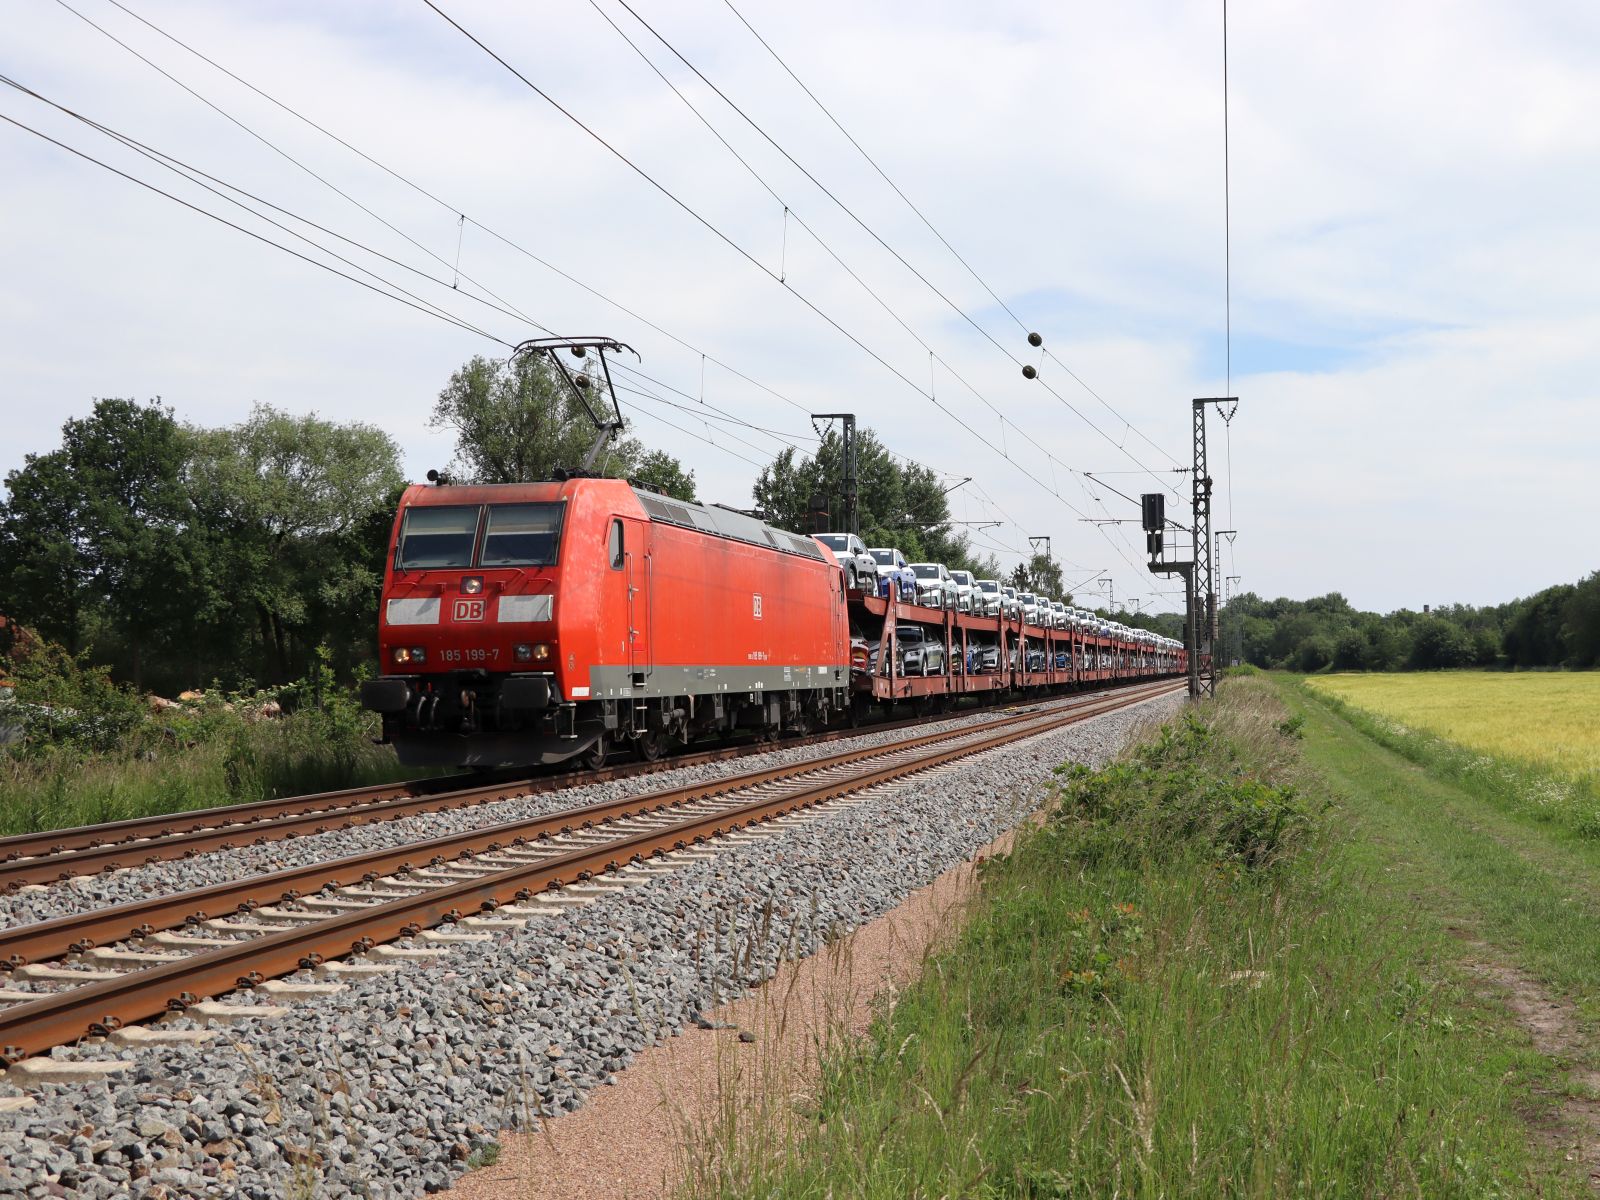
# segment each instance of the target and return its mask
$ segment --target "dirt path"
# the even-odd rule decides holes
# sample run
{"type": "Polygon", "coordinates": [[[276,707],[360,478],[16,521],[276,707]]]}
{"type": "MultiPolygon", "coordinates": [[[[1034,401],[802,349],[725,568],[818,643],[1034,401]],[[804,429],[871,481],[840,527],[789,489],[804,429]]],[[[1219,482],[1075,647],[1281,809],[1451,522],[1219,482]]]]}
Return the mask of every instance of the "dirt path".
{"type": "Polygon", "coordinates": [[[1568,1069],[1567,1088],[1553,1096],[1557,1106],[1555,1119],[1537,1119],[1531,1122],[1534,1137],[1543,1145],[1584,1168],[1591,1191],[1600,1196],[1600,1072],[1588,1065],[1594,1053],[1580,1026],[1574,1006],[1555,999],[1533,978],[1492,957],[1493,948],[1481,942],[1468,942],[1473,954],[1465,963],[1474,976],[1486,983],[1529,1035],[1537,1052],[1568,1069]]]}
{"type": "Polygon", "coordinates": [[[447,1195],[463,1200],[599,1200],[667,1197],[684,1181],[688,1164],[714,1161],[717,1140],[785,1128],[799,1113],[815,1081],[821,1056],[841,1038],[862,1035],[878,1007],[916,978],[931,948],[960,925],[963,909],[975,893],[976,860],[1008,849],[1014,837],[1010,832],[910,896],[901,905],[810,958],[783,964],[767,985],[705,1015],[712,1029],[692,1029],[642,1053],[610,1086],[597,1089],[577,1111],[549,1122],[536,1134],[506,1133],[497,1163],[464,1176],[447,1195]]]}
{"type": "Polygon", "coordinates": [[[1591,997],[1600,994],[1600,864],[1591,848],[1510,812],[1386,748],[1321,704],[1302,705],[1311,723],[1305,754],[1356,814],[1362,837],[1379,852],[1392,887],[1434,918],[1455,943],[1444,950],[1469,972],[1485,1002],[1508,1014],[1551,1068],[1529,1082],[1546,1104],[1523,1106],[1530,1140],[1582,1171],[1591,1192],[1600,1196],[1600,1070],[1600,1050],[1586,1030],[1595,1016],[1591,997]]]}

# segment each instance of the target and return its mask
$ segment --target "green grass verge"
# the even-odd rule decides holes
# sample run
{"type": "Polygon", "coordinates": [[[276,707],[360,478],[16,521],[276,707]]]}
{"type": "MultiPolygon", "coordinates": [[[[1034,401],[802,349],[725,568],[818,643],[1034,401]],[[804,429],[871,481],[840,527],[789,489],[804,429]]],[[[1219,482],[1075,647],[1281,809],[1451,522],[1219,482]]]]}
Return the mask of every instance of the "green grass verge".
{"type": "Polygon", "coordinates": [[[1285,686],[1286,699],[1307,721],[1306,760],[1344,795],[1360,834],[1350,850],[1401,885],[1400,899],[1470,939],[1489,943],[1498,955],[1573,1002],[1586,1019],[1600,1021],[1600,845],[1567,825],[1510,801],[1484,773],[1439,772],[1433,747],[1395,739],[1360,712],[1310,689],[1285,686]]]}
{"type": "Polygon", "coordinates": [[[1181,722],[1108,771],[1067,776],[1059,813],[984,870],[980,901],[953,947],[938,955],[864,1040],[827,1060],[818,1098],[785,1128],[714,1130],[685,1190],[697,1195],[798,1197],[1413,1196],[1577,1195],[1580,1189],[1530,1156],[1522,1112],[1534,1104],[1527,1083],[1547,1067],[1448,967],[1452,949],[1438,922],[1415,917],[1372,855],[1351,852],[1348,814],[1299,760],[1306,719],[1288,715],[1271,680],[1241,677],[1226,684],[1220,704],[1181,722]]]}
{"type": "Polygon", "coordinates": [[[369,730],[331,730],[313,712],[251,724],[232,719],[219,728],[184,732],[183,738],[155,748],[19,757],[0,755],[0,835],[10,835],[399,780],[421,773],[401,766],[389,747],[372,745],[369,730]]]}
{"type": "Polygon", "coordinates": [[[113,682],[105,670],[48,643],[33,647],[23,659],[7,663],[16,684],[15,698],[0,706],[0,725],[17,739],[0,750],[0,836],[11,835],[388,782],[431,773],[401,766],[390,747],[372,744],[380,729],[376,716],[361,709],[352,690],[338,685],[325,647],[306,678],[270,692],[230,693],[214,688],[180,703],[153,701],[113,682]]]}

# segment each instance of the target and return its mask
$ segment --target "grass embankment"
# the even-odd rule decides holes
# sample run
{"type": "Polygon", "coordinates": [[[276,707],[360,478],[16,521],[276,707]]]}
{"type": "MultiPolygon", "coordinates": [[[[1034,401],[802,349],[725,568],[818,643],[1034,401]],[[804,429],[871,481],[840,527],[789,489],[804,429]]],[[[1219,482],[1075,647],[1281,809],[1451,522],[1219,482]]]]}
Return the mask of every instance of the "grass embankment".
{"type": "Polygon", "coordinates": [[[1005,858],[988,863],[971,920],[864,1040],[828,1058],[817,1097],[787,1128],[717,1130],[687,1189],[700,1196],[1001,1196],[1568,1195],[1576,1189],[1535,1161],[1520,1112],[1530,1103],[1527,1085],[1548,1067],[1448,965],[1454,950],[1440,923],[1414,912],[1377,853],[1350,851],[1351,818],[1301,761],[1301,717],[1289,717],[1272,680],[1230,680],[1218,705],[1184,717],[1107,771],[1064,777],[1060,809],[1005,858]]]}
{"type": "Polygon", "coordinates": [[[390,748],[372,744],[379,727],[348,695],[330,690],[313,703],[278,717],[261,717],[261,700],[212,694],[182,708],[151,715],[135,698],[70,709],[16,706],[1,715],[29,714],[24,742],[0,752],[0,836],[168,813],[413,778],[422,772],[401,765],[390,748]]]}
{"type": "Polygon", "coordinates": [[[428,773],[402,767],[389,747],[372,744],[380,730],[376,716],[361,709],[352,689],[337,684],[326,651],[320,652],[307,678],[271,691],[186,693],[184,702],[157,701],[113,682],[106,671],[45,642],[9,665],[17,693],[0,707],[0,725],[17,739],[0,750],[0,836],[389,782],[428,773]]]}
{"type": "Polygon", "coordinates": [[[173,743],[158,750],[117,750],[81,755],[58,754],[37,758],[0,757],[0,836],[67,827],[391,781],[417,776],[419,771],[402,767],[388,747],[373,746],[368,736],[331,739],[314,722],[293,717],[235,727],[201,741],[173,743]]]}
{"type": "Polygon", "coordinates": [[[1515,765],[1490,759],[1427,734],[1404,730],[1310,689],[1295,689],[1289,700],[1308,720],[1307,760],[1346,796],[1363,834],[1355,849],[1405,882],[1411,903],[1430,912],[1467,939],[1489,945],[1498,959],[1524,970],[1590,1020],[1600,1020],[1600,828],[1593,804],[1581,792],[1551,793],[1549,780],[1515,765]]]}

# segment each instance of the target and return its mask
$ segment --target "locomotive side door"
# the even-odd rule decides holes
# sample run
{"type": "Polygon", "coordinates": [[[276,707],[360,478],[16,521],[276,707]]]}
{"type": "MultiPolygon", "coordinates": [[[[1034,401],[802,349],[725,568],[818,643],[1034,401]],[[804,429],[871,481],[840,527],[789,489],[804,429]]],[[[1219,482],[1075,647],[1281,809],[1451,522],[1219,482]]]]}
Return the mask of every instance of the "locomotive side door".
{"type": "Polygon", "coordinates": [[[652,592],[651,581],[653,523],[625,517],[621,522],[623,529],[623,576],[626,588],[629,629],[628,652],[631,686],[638,687],[647,683],[652,670],[651,643],[652,621],[652,592]]]}

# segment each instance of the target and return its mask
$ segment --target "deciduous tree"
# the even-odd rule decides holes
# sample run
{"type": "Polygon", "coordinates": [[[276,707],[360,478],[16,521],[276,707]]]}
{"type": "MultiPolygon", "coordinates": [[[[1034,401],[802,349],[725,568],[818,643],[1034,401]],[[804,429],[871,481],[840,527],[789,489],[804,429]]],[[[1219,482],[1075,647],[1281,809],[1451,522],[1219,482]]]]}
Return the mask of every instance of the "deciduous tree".
{"type": "Polygon", "coordinates": [[[219,604],[235,613],[235,629],[247,619],[258,628],[270,675],[286,681],[323,632],[312,617],[355,610],[375,624],[376,597],[383,567],[383,542],[373,540],[387,531],[397,493],[404,484],[397,445],[381,429],[362,423],[341,424],[258,405],[248,420],[233,428],[193,431],[195,452],[190,472],[196,503],[215,550],[213,560],[220,572],[219,604]]]}
{"type": "Polygon", "coordinates": [[[90,417],[67,420],[60,450],[26,457],[23,467],[6,477],[7,501],[0,508],[0,609],[77,651],[83,647],[92,618],[103,620],[128,648],[132,678],[141,682],[146,648],[194,619],[196,582],[203,569],[193,525],[193,507],[182,476],[190,445],[188,437],[160,401],[143,404],[127,399],[98,399],[90,417]]]}

